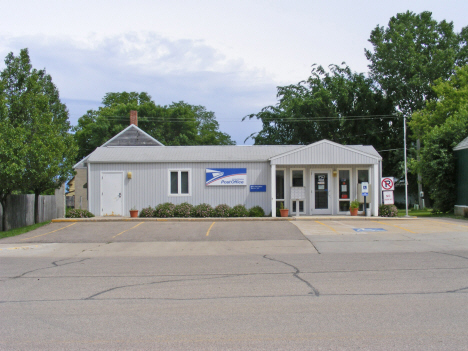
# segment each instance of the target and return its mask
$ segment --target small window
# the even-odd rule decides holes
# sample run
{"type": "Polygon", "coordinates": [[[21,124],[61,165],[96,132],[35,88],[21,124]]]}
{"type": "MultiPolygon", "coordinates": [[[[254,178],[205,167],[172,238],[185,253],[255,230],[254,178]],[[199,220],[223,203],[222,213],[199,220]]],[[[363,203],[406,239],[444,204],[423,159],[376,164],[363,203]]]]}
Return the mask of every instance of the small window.
{"type": "Polygon", "coordinates": [[[190,183],[189,170],[170,170],[170,182],[169,186],[170,190],[170,195],[190,195],[190,183]]]}
{"type": "MultiPolygon", "coordinates": [[[[299,205],[299,213],[303,213],[304,211],[304,201],[298,201],[299,205]]],[[[297,212],[297,208],[296,201],[293,201],[292,204],[292,212],[295,213],[297,212]]]]}
{"type": "Polygon", "coordinates": [[[292,173],[292,186],[295,187],[302,187],[304,186],[303,175],[303,170],[293,170],[292,173]]]}

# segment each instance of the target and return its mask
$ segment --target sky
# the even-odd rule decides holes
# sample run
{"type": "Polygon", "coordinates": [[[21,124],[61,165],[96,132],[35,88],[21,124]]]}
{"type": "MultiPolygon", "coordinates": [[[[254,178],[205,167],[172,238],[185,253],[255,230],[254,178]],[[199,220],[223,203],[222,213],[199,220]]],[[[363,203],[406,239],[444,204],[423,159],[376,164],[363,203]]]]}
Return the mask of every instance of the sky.
{"type": "Polygon", "coordinates": [[[346,62],[354,72],[368,72],[364,49],[372,49],[368,40],[371,32],[377,25],[386,26],[391,17],[408,10],[415,12],[431,11],[434,19],[452,21],[456,32],[467,25],[468,2],[458,0],[426,1],[331,0],[327,1],[303,0],[235,0],[164,0],[84,0],[78,1],[56,0],[0,0],[0,70],[4,68],[3,60],[10,51],[17,55],[22,48],[28,48],[33,67],[40,69],[45,68],[58,88],[62,100],[68,107],[72,126],[88,110],[98,108],[106,92],[136,91],[149,93],[157,104],[166,105],[180,101],[195,105],[201,105],[214,112],[223,132],[228,133],[239,144],[252,144],[254,140],[246,138],[262,129],[258,120],[241,120],[246,116],[260,111],[263,107],[277,104],[277,87],[294,84],[309,77],[313,63],[325,66],[346,62]]]}

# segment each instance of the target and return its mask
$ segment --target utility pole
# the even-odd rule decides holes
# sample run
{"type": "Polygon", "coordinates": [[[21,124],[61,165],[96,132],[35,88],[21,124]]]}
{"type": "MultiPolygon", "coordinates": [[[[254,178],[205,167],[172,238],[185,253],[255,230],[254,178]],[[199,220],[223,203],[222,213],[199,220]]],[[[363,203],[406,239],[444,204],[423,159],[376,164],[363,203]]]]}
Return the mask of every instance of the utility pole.
{"type": "Polygon", "coordinates": [[[408,191],[407,172],[407,154],[406,135],[406,116],[402,116],[404,117],[404,158],[405,178],[405,203],[406,213],[406,217],[409,217],[408,212],[408,191]]]}

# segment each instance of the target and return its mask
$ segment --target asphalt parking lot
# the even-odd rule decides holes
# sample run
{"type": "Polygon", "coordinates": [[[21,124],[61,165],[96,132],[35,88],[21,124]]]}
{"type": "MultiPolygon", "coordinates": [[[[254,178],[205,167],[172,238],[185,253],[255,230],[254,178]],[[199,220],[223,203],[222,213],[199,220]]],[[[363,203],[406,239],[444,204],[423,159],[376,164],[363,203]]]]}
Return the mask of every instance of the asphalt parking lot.
{"type": "Polygon", "coordinates": [[[216,241],[240,241],[263,240],[303,240],[304,236],[298,228],[288,222],[267,222],[263,221],[235,222],[147,222],[123,221],[121,222],[73,222],[53,223],[19,236],[1,240],[0,244],[15,243],[98,243],[121,242],[179,242],[216,241]]]}

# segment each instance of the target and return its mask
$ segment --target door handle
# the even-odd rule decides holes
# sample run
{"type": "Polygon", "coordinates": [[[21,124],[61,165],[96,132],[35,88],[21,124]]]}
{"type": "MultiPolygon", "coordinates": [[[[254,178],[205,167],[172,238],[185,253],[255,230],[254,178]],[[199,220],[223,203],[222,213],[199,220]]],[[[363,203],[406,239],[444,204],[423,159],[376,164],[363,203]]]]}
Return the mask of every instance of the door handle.
{"type": "Polygon", "coordinates": [[[121,198],[121,193],[119,193],[118,197],[121,198]]]}

